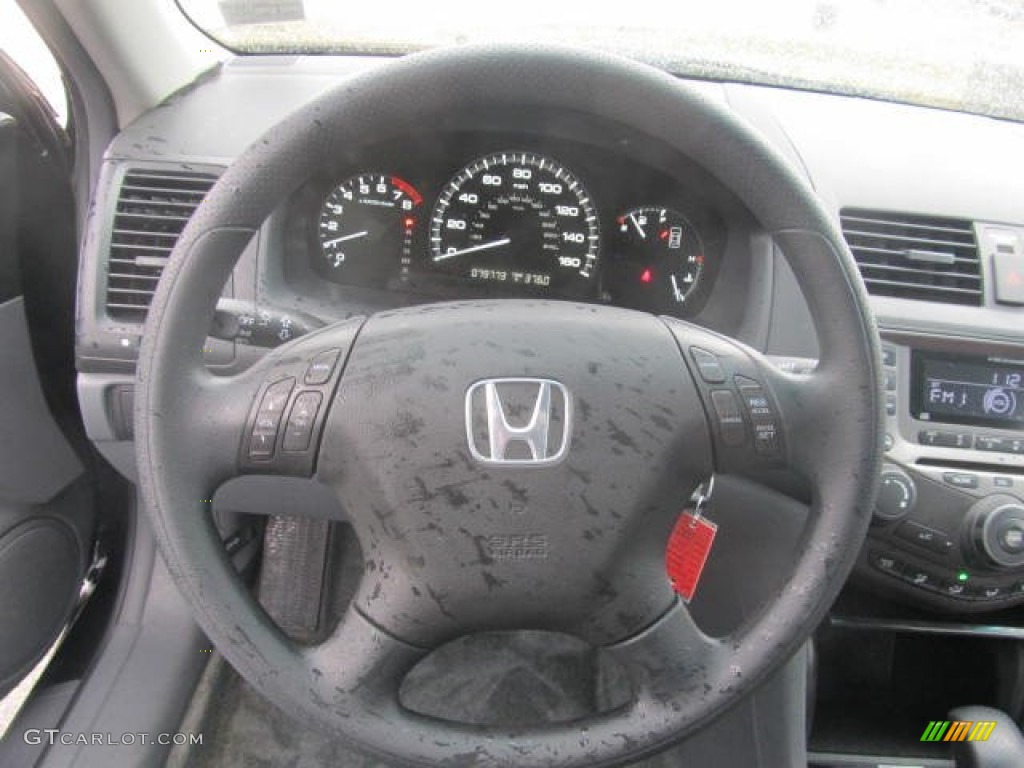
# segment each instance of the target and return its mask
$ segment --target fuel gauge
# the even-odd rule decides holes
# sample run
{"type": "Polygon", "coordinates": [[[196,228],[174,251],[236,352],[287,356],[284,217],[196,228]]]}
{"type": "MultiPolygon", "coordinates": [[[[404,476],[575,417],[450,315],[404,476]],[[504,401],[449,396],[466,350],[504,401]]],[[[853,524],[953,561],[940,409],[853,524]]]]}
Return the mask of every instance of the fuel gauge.
{"type": "Polygon", "coordinates": [[[689,299],[699,284],[705,265],[704,247],[697,231],[681,213],[666,207],[649,206],[634,208],[617,217],[614,245],[608,258],[609,288],[618,301],[632,307],[656,311],[677,309],[689,299]]]}

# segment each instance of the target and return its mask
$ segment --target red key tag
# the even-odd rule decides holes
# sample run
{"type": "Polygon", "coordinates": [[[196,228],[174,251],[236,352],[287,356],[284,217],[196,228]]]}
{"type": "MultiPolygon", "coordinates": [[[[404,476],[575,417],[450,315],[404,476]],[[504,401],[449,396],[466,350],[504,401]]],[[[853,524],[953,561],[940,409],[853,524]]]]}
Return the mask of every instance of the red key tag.
{"type": "Polygon", "coordinates": [[[710,497],[714,486],[714,479],[712,475],[706,487],[701,487],[696,493],[696,502],[692,511],[681,514],[669,538],[666,554],[666,569],[671,586],[682,598],[688,604],[693,598],[717,532],[717,524],[701,516],[702,508],[710,497]]]}
{"type": "Polygon", "coordinates": [[[717,525],[706,518],[696,517],[689,512],[680,516],[670,536],[666,554],[666,568],[671,586],[682,598],[688,604],[697,590],[698,583],[717,533],[717,525]]]}

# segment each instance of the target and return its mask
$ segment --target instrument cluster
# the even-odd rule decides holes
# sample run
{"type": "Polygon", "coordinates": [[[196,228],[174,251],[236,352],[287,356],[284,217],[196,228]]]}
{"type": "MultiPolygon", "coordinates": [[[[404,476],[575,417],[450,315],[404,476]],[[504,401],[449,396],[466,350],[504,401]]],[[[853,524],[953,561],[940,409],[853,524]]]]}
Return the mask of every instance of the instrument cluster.
{"type": "Polygon", "coordinates": [[[724,254],[725,228],[702,177],[643,163],[626,153],[581,143],[535,146],[525,137],[439,136],[433,141],[415,143],[414,148],[383,147],[366,158],[344,162],[348,169],[315,179],[299,195],[292,214],[292,249],[305,249],[309,266],[319,278],[339,287],[404,294],[424,301],[491,297],[538,297],[604,303],[685,317],[697,313],[706,299],[724,254]]]}

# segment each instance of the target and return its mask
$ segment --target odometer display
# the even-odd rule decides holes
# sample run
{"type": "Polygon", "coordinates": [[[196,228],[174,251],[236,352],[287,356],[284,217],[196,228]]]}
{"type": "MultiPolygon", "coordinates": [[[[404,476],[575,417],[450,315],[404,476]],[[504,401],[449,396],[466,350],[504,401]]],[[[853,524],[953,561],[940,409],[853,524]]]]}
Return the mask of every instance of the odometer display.
{"type": "Polygon", "coordinates": [[[599,250],[599,226],[594,204],[580,181],[561,164],[549,158],[524,151],[494,153],[470,163],[447,184],[440,196],[430,224],[430,257],[435,270],[468,280],[523,288],[563,296],[582,296],[590,292],[599,250]]]}

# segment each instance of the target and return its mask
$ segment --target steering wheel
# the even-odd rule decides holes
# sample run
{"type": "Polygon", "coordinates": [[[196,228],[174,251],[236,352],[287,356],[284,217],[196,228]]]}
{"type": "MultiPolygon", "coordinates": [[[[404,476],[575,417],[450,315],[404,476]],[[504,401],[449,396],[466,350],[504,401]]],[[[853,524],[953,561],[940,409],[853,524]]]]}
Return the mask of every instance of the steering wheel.
{"type": "Polygon", "coordinates": [[[151,308],[138,366],[137,453],[141,491],[166,563],[204,630],[237,671],[269,699],[373,754],[410,765],[612,766],[635,760],[677,742],[747,694],[810,636],[850,572],[870,520],[881,453],[879,346],[861,281],[842,237],[807,185],[768,144],[725,107],[660,71],[619,58],[571,49],[469,46],[408,56],[347,81],[273,128],[227,169],[189,224],[170,258],[151,308]],[[243,373],[224,378],[207,372],[200,353],[221,287],[241,252],[270,213],[326,161],[369,142],[412,134],[421,124],[445,124],[461,110],[511,106],[565,111],[633,127],[697,161],[741,199],[783,250],[805,295],[823,352],[811,374],[787,374],[751,348],[692,324],[625,309],[551,301],[488,301],[427,305],[336,323],[276,349],[243,373]],[[326,641],[310,647],[291,642],[263,612],[228,560],[205,502],[222,482],[247,471],[314,477],[335,493],[362,544],[365,570],[352,603],[326,641]],[[524,627],[571,633],[611,652],[631,679],[632,701],[617,709],[567,723],[506,727],[453,723],[410,711],[399,702],[399,685],[408,671],[440,643],[475,631],[524,627]],[[678,513],[697,486],[713,473],[746,473],[765,468],[791,469],[812,489],[811,513],[789,579],[762,610],[724,638],[705,635],[667,582],[664,547],[678,513]],[[527,425],[495,409],[516,397],[533,420],[527,425]]]}

